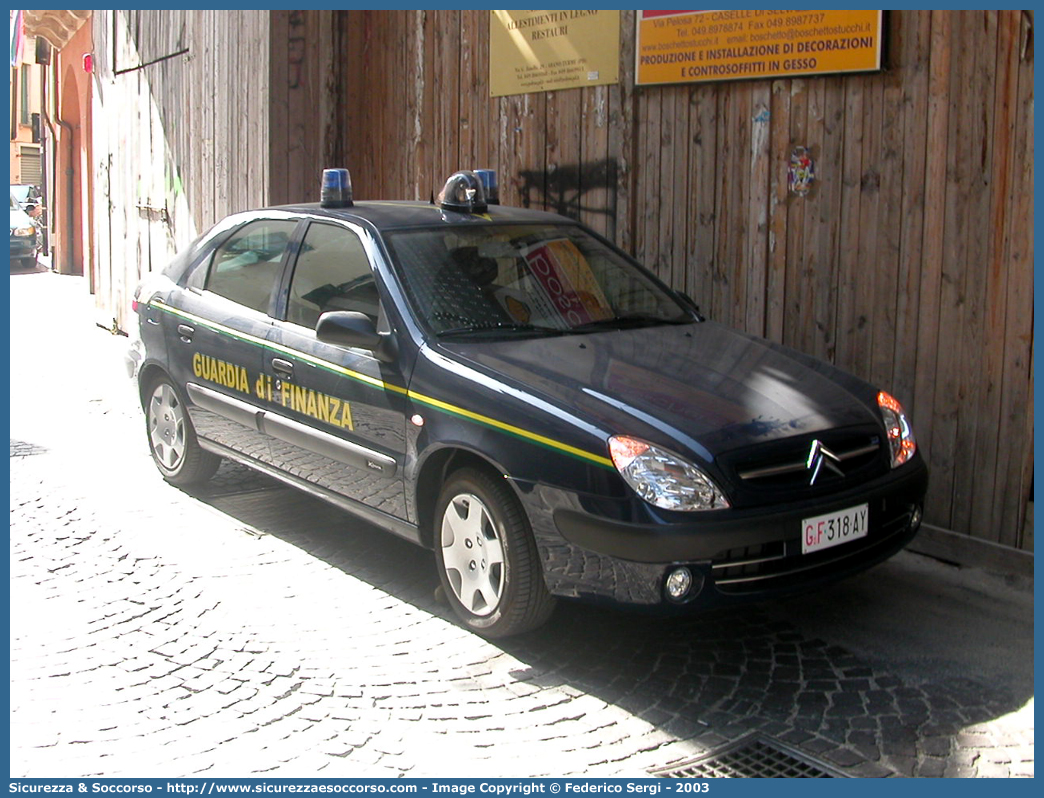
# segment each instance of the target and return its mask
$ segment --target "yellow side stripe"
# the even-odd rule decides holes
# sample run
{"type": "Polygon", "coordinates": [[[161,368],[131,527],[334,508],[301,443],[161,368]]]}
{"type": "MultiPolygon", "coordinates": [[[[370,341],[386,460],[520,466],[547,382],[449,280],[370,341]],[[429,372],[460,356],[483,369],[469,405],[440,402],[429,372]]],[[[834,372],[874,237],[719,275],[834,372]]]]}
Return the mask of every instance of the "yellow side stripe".
{"type": "Polygon", "coordinates": [[[614,467],[611,460],[555,440],[500,421],[418,393],[414,391],[409,391],[410,398],[422,403],[453,414],[464,417],[511,434],[610,468],[614,467]]]}
{"type": "Polygon", "coordinates": [[[336,364],[234,329],[218,323],[172,307],[161,301],[153,300],[150,305],[173,315],[199,324],[214,331],[268,350],[279,352],[310,363],[324,369],[370,385],[379,389],[403,395],[422,404],[465,418],[610,469],[615,467],[610,459],[529,431],[524,429],[405,388],[343,367],[336,364]]]}
{"type": "Polygon", "coordinates": [[[336,364],[290,348],[234,329],[175,308],[158,301],[152,301],[152,305],[171,314],[202,325],[214,331],[245,342],[250,343],[265,349],[289,355],[325,369],[371,385],[375,387],[405,395],[408,391],[403,387],[343,367],[336,364]]]}

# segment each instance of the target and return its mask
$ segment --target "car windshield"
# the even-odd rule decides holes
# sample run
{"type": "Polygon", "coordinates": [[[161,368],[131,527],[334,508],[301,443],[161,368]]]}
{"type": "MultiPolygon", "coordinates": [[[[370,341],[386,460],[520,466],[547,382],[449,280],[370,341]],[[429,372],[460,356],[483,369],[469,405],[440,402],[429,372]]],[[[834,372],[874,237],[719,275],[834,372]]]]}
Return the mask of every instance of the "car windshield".
{"type": "Polygon", "coordinates": [[[16,209],[20,209],[20,206],[13,195],[11,195],[10,200],[10,206],[12,210],[16,209]]]}
{"type": "Polygon", "coordinates": [[[430,330],[441,337],[471,337],[487,335],[557,335],[627,327],[690,322],[694,319],[662,285],[624,256],[578,226],[565,224],[489,225],[394,231],[384,236],[413,309],[430,330]]]}

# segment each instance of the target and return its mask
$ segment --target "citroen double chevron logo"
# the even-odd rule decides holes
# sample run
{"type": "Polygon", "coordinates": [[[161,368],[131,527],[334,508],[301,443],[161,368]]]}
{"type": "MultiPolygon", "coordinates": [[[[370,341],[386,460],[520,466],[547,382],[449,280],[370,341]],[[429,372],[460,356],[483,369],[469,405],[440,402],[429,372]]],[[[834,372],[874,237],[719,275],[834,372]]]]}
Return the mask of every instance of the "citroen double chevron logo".
{"type": "Polygon", "coordinates": [[[828,449],[818,440],[813,440],[806,462],[806,469],[811,472],[809,485],[814,485],[824,469],[842,477],[845,475],[840,466],[841,459],[828,449]]]}

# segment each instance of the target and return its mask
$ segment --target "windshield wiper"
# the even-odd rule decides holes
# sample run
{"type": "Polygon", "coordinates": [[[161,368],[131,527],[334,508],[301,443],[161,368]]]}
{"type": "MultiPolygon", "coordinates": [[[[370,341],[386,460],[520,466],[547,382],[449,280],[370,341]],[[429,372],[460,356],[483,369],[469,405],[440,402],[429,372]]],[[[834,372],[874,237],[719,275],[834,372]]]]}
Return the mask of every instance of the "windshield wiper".
{"type": "Polygon", "coordinates": [[[498,334],[506,332],[518,332],[549,336],[566,334],[570,330],[520,323],[498,323],[490,325],[481,325],[459,327],[446,330],[436,333],[437,337],[458,337],[479,336],[485,334],[498,334]]]}
{"type": "Polygon", "coordinates": [[[571,328],[570,332],[583,332],[610,329],[608,330],[659,325],[673,325],[688,324],[692,322],[692,318],[666,318],[650,314],[628,314],[591,321],[571,328]]]}

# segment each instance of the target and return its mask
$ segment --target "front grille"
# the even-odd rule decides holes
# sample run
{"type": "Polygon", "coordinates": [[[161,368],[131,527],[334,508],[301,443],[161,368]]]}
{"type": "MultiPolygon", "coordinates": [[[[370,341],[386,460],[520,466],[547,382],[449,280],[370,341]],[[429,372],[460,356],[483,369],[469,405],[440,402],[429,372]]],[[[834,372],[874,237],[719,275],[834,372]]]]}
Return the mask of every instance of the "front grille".
{"type": "Polygon", "coordinates": [[[888,546],[908,530],[912,514],[906,511],[880,527],[873,529],[868,537],[810,554],[801,554],[801,542],[799,538],[727,550],[712,558],[712,571],[714,583],[720,592],[734,594],[763,590],[769,587],[784,587],[800,575],[803,579],[813,570],[830,568],[845,560],[862,557],[871,557],[888,546]]]}
{"type": "Polygon", "coordinates": [[[877,425],[866,425],[823,431],[765,442],[722,453],[715,458],[733,507],[737,509],[772,506],[779,503],[817,499],[867,484],[888,474],[890,470],[887,443],[877,425]]]}
{"type": "Polygon", "coordinates": [[[777,741],[758,735],[752,735],[711,753],[652,772],[650,775],[667,778],[839,778],[847,775],[826,764],[815,760],[777,741]]]}
{"type": "MultiPolygon", "coordinates": [[[[736,474],[745,485],[761,489],[787,490],[794,489],[806,489],[812,486],[812,469],[809,464],[809,454],[815,439],[810,438],[775,447],[770,451],[739,460],[733,464],[736,474]]],[[[836,466],[840,474],[829,468],[821,470],[815,481],[816,485],[837,484],[873,464],[878,458],[881,447],[880,437],[876,435],[859,434],[853,435],[824,437],[822,443],[837,459],[836,466]]]]}
{"type": "Polygon", "coordinates": [[[720,585],[743,582],[776,574],[787,557],[786,544],[783,540],[774,542],[728,550],[712,561],[712,568],[716,584],[720,585]]]}

